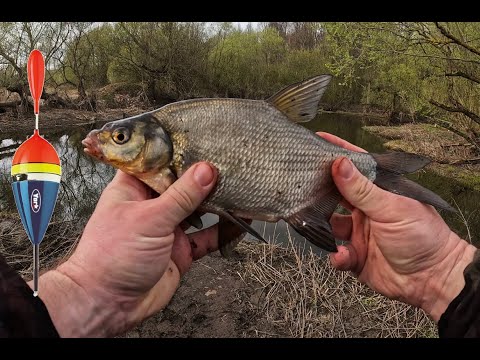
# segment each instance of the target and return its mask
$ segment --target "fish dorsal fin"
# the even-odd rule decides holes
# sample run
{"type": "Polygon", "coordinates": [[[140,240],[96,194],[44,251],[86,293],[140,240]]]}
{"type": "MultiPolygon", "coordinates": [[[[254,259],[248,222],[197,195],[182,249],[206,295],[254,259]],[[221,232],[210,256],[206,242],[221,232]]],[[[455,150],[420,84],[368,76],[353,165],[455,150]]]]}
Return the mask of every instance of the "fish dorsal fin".
{"type": "Polygon", "coordinates": [[[318,104],[332,77],[331,75],[319,75],[298,83],[292,84],[281,90],[266,100],[285,114],[289,119],[295,122],[307,122],[313,119],[317,113],[318,104]]]}

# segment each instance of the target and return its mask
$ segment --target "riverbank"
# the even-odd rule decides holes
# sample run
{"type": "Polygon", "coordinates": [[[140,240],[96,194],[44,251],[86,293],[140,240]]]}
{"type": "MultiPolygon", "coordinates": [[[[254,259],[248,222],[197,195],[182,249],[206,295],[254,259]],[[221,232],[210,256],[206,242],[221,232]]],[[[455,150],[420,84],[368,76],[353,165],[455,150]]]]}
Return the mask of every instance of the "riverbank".
{"type": "MultiPolygon", "coordinates": [[[[436,325],[422,311],[379,295],[360,283],[349,274],[336,271],[330,266],[328,259],[302,250],[291,242],[283,247],[276,244],[261,244],[254,242],[241,242],[232,258],[226,259],[216,252],[194,263],[191,269],[182,280],[181,285],[169,305],[162,311],[127,333],[124,337],[352,337],[437,337],[436,325]]],[[[0,252],[15,269],[28,281],[31,277],[31,246],[16,214],[1,213],[0,226],[0,252]]],[[[54,267],[71,254],[81,235],[84,222],[70,223],[53,221],[41,246],[42,272],[54,267]]]]}
{"type": "MultiPolygon", "coordinates": [[[[48,109],[40,114],[40,128],[42,132],[54,130],[63,129],[70,127],[81,126],[116,120],[139,114],[148,110],[148,109],[132,106],[132,107],[113,109],[105,109],[101,111],[95,112],[83,110],[65,109],[48,109]]],[[[0,139],[7,136],[12,133],[24,132],[28,134],[33,130],[34,124],[34,118],[33,114],[22,114],[18,116],[10,113],[0,114],[0,139]]]]}
{"type": "Polygon", "coordinates": [[[419,123],[412,123],[398,126],[364,126],[363,129],[378,136],[384,141],[383,146],[389,150],[410,152],[426,156],[432,159],[432,163],[427,166],[427,168],[439,175],[454,179],[466,187],[480,192],[480,164],[473,164],[464,161],[470,159],[476,158],[473,147],[468,144],[463,138],[443,128],[431,124],[419,123]]]}
{"type": "MultiPolygon", "coordinates": [[[[180,288],[167,308],[128,333],[128,337],[387,337],[436,337],[436,326],[420,310],[389,300],[360,284],[349,274],[334,271],[330,266],[327,258],[321,258],[311,253],[303,254],[290,243],[286,248],[272,244],[242,243],[233,259],[224,259],[216,253],[206,257],[195,263],[183,280],[180,288]]],[[[65,147],[65,156],[62,160],[66,175],[63,190],[86,183],[82,188],[92,188],[91,179],[86,174],[95,174],[97,170],[96,163],[84,162],[82,147],[78,143],[83,137],[86,130],[82,129],[63,138],[64,134],[59,130],[67,124],[73,128],[70,115],[74,116],[78,124],[105,120],[104,114],[87,112],[93,118],[83,118],[77,110],[74,115],[59,109],[55,117],[45,117],[44,123],[52,125],[51,140],[65,147]],[[83,167],[86,171],[76,172],[83,167]]],[[[81,207],[73,207],[74,221],[64,222],[61,210],[57,211],[58,217],[54,217],[41,247],[42,271],[54,266],[72,251],[98,198],[98,194],[78,190],[81,207]]],[[[31,246],[19,219],[13,200],[4,199],[5,211],[0,213],[0,251],[15,268],[27,279],[31,276],[31,246]]],[[[311,125],[317,129],[326,129],[362,146],[366,134],[354,120],[329,116],[311,125]],[[346,134],[338,131],[348,130],[346,134]]],[[[93,183],[99,192],[108,181],[108,176],[102,171],[93,183]]],[[[10,185],[5,172],[4,194],[11,194],[10,185]]],[[[121,118],[124,111],[118,109],[111,117],[121,118]]],[[[375,137],[375,141],[381,148],[381,144],[375,137]]],[[[266,238],[276,238],[271,234],[266,238]]],[[[75,201],[67,203],[77,205],[75,201]]]]}
{"type": "Polygon", "coordinates": [[[349,274],[336,271],[330,266],[327,256],[320,258],[312,253],[303,253],[291,245],[284,247],[246,242],[239,245],[235,258],[226,260],[216,253],[197,261],[182,281],[182,285],[166,309],[127,334],[126,337],[437,337],[436,325],[422,311],[398,302],[387,299],[361,284],[349,274]]]}

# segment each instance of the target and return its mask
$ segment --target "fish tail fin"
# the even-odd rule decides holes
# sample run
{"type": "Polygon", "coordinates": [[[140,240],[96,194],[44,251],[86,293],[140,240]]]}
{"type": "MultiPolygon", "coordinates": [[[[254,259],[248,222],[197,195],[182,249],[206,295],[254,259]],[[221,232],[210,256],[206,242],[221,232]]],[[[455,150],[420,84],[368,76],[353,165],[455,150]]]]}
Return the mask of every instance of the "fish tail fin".
{"type": "Polygon", "coordinates": [[[419,155],[401,152],[393,152],[384,154],[371,154],[377,163],[377,174],[374,183],[381,188],[390,192],[408,197],[433,206],[439,209],[456,212],[454,208],[439,196],[430,190],[402,176],[402,174],[407,174],[418,170],[430,163],[430,159],[419,155]]]}
{"type": "Polygon", "coordinates": [[[302,209],[296,213],[285,219],[289,225],[291,225],[298,233],[306,238],[311,243],[329,252],[337,252],[337,248],[336,244],[329,221],[341,198],[341,196],[336,188],[333,188],[323,196],[318,198],[315,203],[302,209]]]}
{"type": "Polygon", "coordinates": [[[401,152],[387,152],[389,153],[377,154],[371,154],[377,164],[377,168],[383,170],[395,173],[402,174],[406,174],[414,172],[422,168],[430,163],[431,161],[429,158],[419,155],[411,153],[401,152]]]}

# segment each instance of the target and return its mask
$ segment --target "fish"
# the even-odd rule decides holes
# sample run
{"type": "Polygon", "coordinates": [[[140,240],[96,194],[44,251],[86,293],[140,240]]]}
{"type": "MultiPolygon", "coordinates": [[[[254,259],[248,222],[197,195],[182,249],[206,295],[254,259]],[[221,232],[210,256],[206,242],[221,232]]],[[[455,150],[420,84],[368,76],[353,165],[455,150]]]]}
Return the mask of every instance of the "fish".
{"type": "MultiPolygon", "coordinates": [[[[106,123],[102,128],[91,131],[82,142],[86,153],[137,178],[161,194],[196,162],[205,161],[217,168],[218,176],[215,186],[198,210],[219,215],[219,247],[222,255],[229,257],[236,245],[248,232],[259,240],[266,241],[250,224],[251,220],[274,222],[283,219],[297,232],[313,244],[329,252],[337,252],[337,247],[329,220],[343,198],[332,180],[331,165],[338,157],[348,157],[361,173],[382,189],[449,211],[455,211],[446,201],[430,190],[403,176],[421,169],[431,161],[427,158],[416,154],[400,152],[390,152],[379,154],[352,151],[331,143],[301,125],[316,117],[320,100],[333,76],[324,73],[287,86],[265,100],[230,98],[203,98],[178,101],[139,115],[106,123]]],[[[190,219],[190,223],[202,222],[196,214],[190,219]]]]}

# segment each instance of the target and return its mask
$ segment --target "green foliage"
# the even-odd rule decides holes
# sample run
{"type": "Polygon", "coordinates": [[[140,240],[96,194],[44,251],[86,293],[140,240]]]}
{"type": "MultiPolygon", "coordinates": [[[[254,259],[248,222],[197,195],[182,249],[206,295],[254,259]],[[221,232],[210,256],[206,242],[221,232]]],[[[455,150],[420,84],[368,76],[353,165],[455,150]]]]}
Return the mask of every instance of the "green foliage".
{"type": "Polygon", "coordinates": [[[209,54],[209,70],[211,74],[214,88],[223,95],[233,97],[262,97],[271,92],[273,87],[279,83],[279,66],[286,57],[286,46],[284,41],[274,29],[266,29],[260,32],[249,32],[235,31],[229,34],[219,41],[209,54]]]}
{"type": "Polygon", "coordinates": [[[26,80],[25,62],[29,51],[37,46],[46,54],[48,66],[47,82],[54,85],[66,83],[75,86],[81,96],[86,96],[86,91],[109,84],[122,83],[139,85],[150,99],[158,103],[194,97],[219,96],[254,98],[266,98],[285,86],[317,74],[330,73],[335,77],[321,102],[328,108],[346,110],[360,106],[387,112],[408,114],[413,119],[428,118],[465,138],[480,149],[480,23],[425,23],[421,22],[359,23],[307,23],[271,22],[242,30],[231,23],[120,23],[99,25],[91,23],[0,23],[0,86],[22,85],[25,98],[26,80]]]}
{"type": "Polygon", "coordinates": [[[204,25],[200,23],[118,23],[115,27],[113,42],[115,50],[115,55],[108,69],[108,77],[111,82],[143,82],[149,85],[151,92],[151,96],[163,95],[174,98],[181,98],[199,95],[206,83],[205,68],[208,51],[204,25]]]}
{"type": "Polygon", "coordinates": [[[114,52],[112,45],[113,28],[108,24],[104,24],[99,27],[92,27],[92,23],[70,23],[70,40],[66,46],[65,53],[59,60],[61,65],[52,72],[52,80],[57,84],[67,83],[76,86],[81,96],[85,96],[86,89],[97,88],[108,84],[107,73],[108,67],[114,52]]]}

